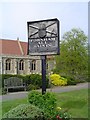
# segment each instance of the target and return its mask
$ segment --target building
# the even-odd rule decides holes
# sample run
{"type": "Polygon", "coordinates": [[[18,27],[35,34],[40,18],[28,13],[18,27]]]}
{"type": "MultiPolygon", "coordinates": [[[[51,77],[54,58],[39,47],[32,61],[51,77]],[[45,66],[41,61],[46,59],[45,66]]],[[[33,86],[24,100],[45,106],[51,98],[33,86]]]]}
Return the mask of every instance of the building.
{"type": "MultiPolygon", "coordinates": [[[[20,39],[14,40],[0,39],[0,74],[26,74],[39,73],[40,75],[41,71],[41,60],[40,56],[33,56],[27,55],[27,48],[28,44],[27,42],[23,42],[19,40],[20,39]]],[[[50,72],[53,68],[55,65],[54,59],[51,59],[54,57],[48,56],[47,57],[47,71],[50,72]]]]}

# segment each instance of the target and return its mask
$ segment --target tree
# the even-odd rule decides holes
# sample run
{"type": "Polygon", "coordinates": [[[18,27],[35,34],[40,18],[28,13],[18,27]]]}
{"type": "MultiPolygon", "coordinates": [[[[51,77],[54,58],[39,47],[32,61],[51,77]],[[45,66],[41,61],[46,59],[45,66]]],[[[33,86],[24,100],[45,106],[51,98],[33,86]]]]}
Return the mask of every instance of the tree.
{"type": "Polygon", "coordinates": [[[72,29],[71,31],[67,32],[63,35],[62,40],[60,46],[60,55],[58,56],[56,56],[56,67],[55,71],[58,73],[60,73],[62,75],[66,76],[70,76],[74,78],[75,79],[80,79],[84,78],[82,79],[86,78],[88,69],[88,57],[87,42],[87,37],[81,29],[74,29],[76,28],[72,29]]]}

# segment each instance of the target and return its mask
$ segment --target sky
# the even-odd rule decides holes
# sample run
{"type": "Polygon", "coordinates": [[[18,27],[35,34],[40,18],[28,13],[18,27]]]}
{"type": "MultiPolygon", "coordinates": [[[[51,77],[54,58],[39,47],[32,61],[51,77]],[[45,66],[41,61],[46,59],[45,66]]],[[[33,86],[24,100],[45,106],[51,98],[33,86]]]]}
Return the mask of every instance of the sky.
{"type": "Polygon", "coordinates": [[[18,0],[19,1],[13,2],[9,1],[7,2],[4,0],[4,2],[1,2],[0,7],[0,23],[3,23],[1,24],[0,25],[0,38],[3,39],[8,39],[15,40],[19,37],[20,40],[23,41],[27,42],[28,41],[27,34],[27,22],[29,21],[42,20],[49,19],[58,18],[60,22],[60,29],[61,27],[60,33],[61,38],[65,32],[69,31],[73,28],[79,28],[84,31],[85,34],[88,35],[88,3],[87,1],[81,2],[82,1],[78,2],[61,2],[56,0],[56,2],[43,2],[39,1],[33,2],[32,1],[30,2],[26,0],[26,1],[22,2],[18,0]]]}

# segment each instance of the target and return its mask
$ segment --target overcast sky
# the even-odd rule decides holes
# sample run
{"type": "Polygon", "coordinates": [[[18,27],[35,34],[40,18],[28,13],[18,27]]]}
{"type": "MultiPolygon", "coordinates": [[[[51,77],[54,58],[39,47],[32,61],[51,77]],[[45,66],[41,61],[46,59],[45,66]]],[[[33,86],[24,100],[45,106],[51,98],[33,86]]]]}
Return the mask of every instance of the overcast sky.
{"type": "Polygon", "coordinates": [[[2,4],[0,4],[0,9],[1,7],[0,14],[0,22],[1,23],[3,24],[0,24],[0,38],[5,39],[13,39],[13,40],[17,39],[18,36],[19,38],[19,39],[23,41],[27,41],[27,21],[32,21],[46,19],[58,18],[59,19],[61,23],[60,28],[61,26],[61,36],[66,32],[72,29],[73,28],[80,28],[84,31],[87,36],[88,34],[88,2],[53,2],[29,2],[25,1],[27,2],[2,2],[2,4]]]}

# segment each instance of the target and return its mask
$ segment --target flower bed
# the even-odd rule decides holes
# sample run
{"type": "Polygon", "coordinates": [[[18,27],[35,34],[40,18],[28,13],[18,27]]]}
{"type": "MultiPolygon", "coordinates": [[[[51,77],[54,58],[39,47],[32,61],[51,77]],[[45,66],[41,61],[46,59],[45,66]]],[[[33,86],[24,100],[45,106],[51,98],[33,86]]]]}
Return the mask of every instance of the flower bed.
{"type": "Polygon", "coordinates": [[[67,85],[67,79],[63,77],[59,76],[61,75],[56,74],[52,74],[51,76],[50,74],[50,79],[52,84],[58,86],[63,86],[67,85]]]}

